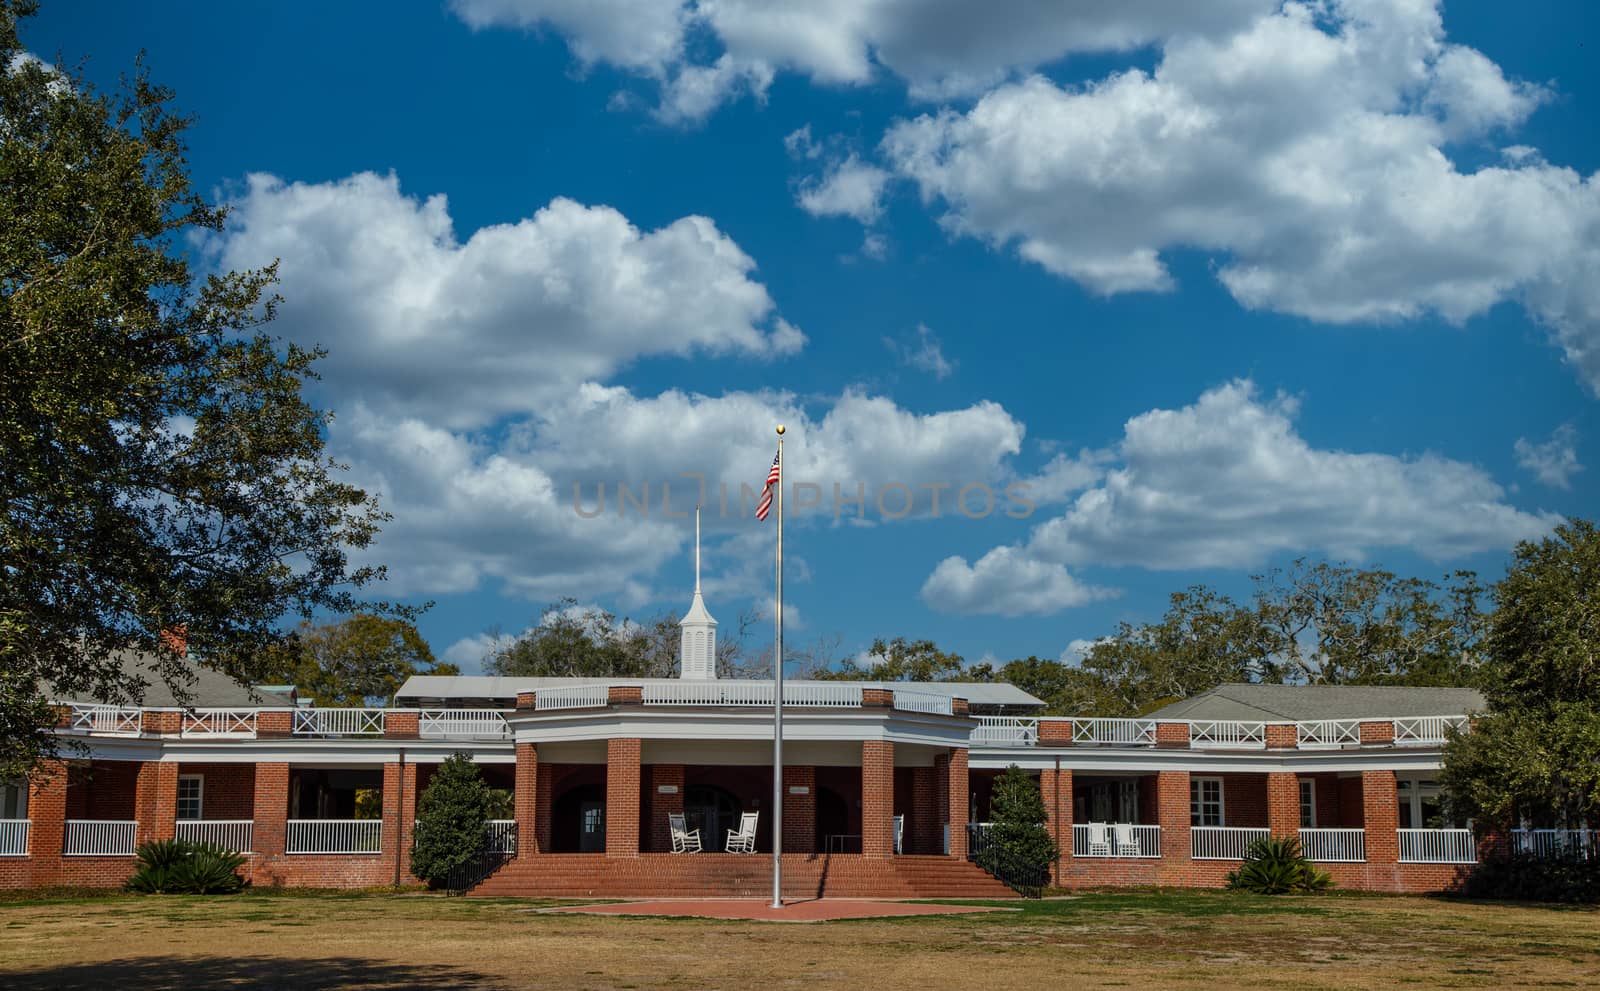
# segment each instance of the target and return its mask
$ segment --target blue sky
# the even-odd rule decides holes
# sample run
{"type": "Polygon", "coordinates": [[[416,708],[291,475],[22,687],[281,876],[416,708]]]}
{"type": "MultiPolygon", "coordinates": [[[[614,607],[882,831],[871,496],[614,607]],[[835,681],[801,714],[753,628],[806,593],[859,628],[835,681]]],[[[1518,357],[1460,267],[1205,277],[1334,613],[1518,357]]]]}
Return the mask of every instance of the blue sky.
{"type": "MultiPolygon", "coordinates": [[[[397,516],[377,545],[398,597],[438,602],[420,625],[436,649],[473,668],[491,628],[515,634],[562,595],[640,618],[688,604],[692,523],[660,513],[660,484],[673,482],[673,510],[691,502],[689,471],[732,486],[760,483],[779,419],[789,423],[790,481],[818,483],[825,507],[790,517],[790,638],[836,637],[853,654],[879,635],[929,637],[970,657],[1060,656],[1069,645],[1160,614],[1168,593],[1198,581],[1242,594],[1250,573],[1311,555],[1431,576],[1466,567],[1497,578],[1516,540],[1545,533],[1559,515],[1594,513],[1600,486],[1600,164],[1591,5],[1543,0],[1517,5],[1417,0],[1012,3],[675,3],[670,0],[469,0],[456,4],[49,4],[23,35],[37,55],[89,56],[88,77],[109,84],[139,52],[198,121],[190,136],[195,180],[236,207],[228,233],[192,245],[200,264],[244,268],[283,258],[283,334],[331,349],[315,398],[337,413],[329,444],[397,516]],[[970,484],[972,501],[1020,484],[1034,506],[1026,518],[953,514],[949,495],[970,484]],[[866,520],[832,519],[833,484],[867,490],[866,520]],[[651,514],[616,515],[617,482],[652,487],[651,514]],[[574,483],[588,507],[604,481],[611,511],[591,520],[573,511],[574,483]],[[884,519],[899,501],[897,483],[919,495],[908,519],[884,519]],[[935,518],[926,486],[949,485],[935,518]]],[[[741,608],[770,606],[772,526],[718,514],[707,520],[707,599],[726,630],[741,608]]]]}

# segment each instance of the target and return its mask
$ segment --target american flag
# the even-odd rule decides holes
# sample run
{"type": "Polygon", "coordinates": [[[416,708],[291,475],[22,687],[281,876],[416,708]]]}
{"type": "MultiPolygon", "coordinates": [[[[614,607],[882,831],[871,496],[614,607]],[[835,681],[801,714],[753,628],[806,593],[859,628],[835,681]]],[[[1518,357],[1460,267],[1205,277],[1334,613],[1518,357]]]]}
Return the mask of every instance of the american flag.
{"type": "Polygon", "coordinates": [[[776,455],[767,475],[764,489],[756,511],[757,521],[764,521],[769,514],[774,496],[774,486],[779,482],[781,474],[780,464],[781,452],[776,455]]]}

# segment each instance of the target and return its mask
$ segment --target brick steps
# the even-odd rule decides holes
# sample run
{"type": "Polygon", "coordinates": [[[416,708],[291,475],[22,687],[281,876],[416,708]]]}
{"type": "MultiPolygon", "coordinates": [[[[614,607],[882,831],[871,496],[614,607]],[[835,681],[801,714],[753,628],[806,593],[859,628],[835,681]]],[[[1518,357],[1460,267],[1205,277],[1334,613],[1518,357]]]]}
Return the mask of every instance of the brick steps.
{"type": "MultiPolygon", "coordinates": [[[[647,854],[630,858],[610,858],[597,854],[554,854],[512,861],[470,893],[486,897],[568,896],[577,897],[758,897],[770,894],[770,856],[647,854]]],[[[783,857],[785,898],[846,897],[903,898],[1013,898],[1011,890],[973,864],[944,857],[906,856],[879,859],[850,855],[817,856],[800,853],[783,857]]]]}

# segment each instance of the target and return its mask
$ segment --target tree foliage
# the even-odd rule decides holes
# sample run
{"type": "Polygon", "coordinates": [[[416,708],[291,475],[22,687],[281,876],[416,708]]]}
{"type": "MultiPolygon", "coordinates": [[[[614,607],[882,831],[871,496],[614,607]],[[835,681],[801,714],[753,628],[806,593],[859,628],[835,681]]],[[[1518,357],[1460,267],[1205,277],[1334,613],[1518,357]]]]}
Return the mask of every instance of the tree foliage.
{"type": "Polygon", "coordinates": [[[536,625],[487,657],[483,665],[488,673],[505,676],[544,677],[670,677],[676,672],[679,634],[676,621],[664,616],[645,626],[599,609],[584,607],[571,598],[547,606],[536,625]]]}
{"type": "Polygon", "coordinates": [[[1046,827],[1046,809],[1037,783],[1017,765],[1012,765],[995,779],[991,801],[991,822],[975,860],[986,870],[1015,887],[1040,888],[1046,883],[1049,867],[1059,859],[1059,849],[1046,827]]]}
{"type": "Polygon", "coordinates": [[[487,852],[490,840],[485,826],[502,804],[483,779],[469,754],[457,753],[442,762],[418,800],[418,818],[411,859],[411,870],[414,876],[434,886],[442,884],[452,869],[474,862],[487,852]]]}
{"type": "Polygon", "coordinates": [[[321,706],[362,706],[374,702],[382,705],[412,675],[459,675],[458,666],[436,661],[429,646],[412,622],[396,617],[359,613],[338,621],[321,625],[301,624],[290,641],[275,649],[269,677],[275,682],[296,685],[300,698],[310,698],[321,706]]]}
{"type": "Polygon", "coordinates": [[[363,491],[339,480],[340,467],[323,453],[327,415],[306,403],[301,390],[319,353],[279,342],[264,329],[273,314],[274,268],[195,275],[185,253],[195,235],[222,230],[226,213],[192,189],[183,139],[191,120],[171,110],[172,93],[152,82],[142,63],[114,94],[99,93],[75,71],[45,65],[24,52],[17,27],[35,6],[27,0],[0,0],[0,508],[0,777],[22,772],[52,746],[44,687],[114,701],[138,698],[143,686],[117,659],[121,651],[146,652],[181,696],[188,659],[162,643],[162,631],[184,626],[191,658],[248,682],[260,682],[265,648],[279,641],[284,613],[349,612],[357,606],[352,591],[382,576],[379,568],[352,567],[347,554],[368,545],[384,517],[363,491]]]}
{"type": "Polygon", "coordinates": [[[1273,836],[1253,840],[1246,848],[1240,868],[1227,874],[1227,887],[1259,894],[1307,893],[1325,890],[1333,885],[1332,875],[1317,868],[1303,853],[1298,838],[1273,836]]]}

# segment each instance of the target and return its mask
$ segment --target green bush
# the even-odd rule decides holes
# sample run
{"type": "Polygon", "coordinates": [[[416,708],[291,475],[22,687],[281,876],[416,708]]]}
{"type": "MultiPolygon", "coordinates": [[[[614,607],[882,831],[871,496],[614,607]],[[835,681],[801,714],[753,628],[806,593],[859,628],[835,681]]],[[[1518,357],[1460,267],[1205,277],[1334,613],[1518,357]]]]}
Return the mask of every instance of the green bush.
{"type": "Polygon", "coordinates": [[[502,806],[495,793],[481,778],[469,755],[457,753],[443,762],[419,798],[418,819],[411,860],[411,871],[418,878],[435,887],[442,886],[453,869],[478,861],[488,852],[489,839],[486,827],[488,821],[502,806]]]}
{"type": "Polygon", "coordinates": [[[174,840],[160,840],[142,844],[136,852],[139,866],[126,885],[127,890],[147,894],[224,894],[238,892],[247,883],[237,872],[246,859],[238,853],[214,844],[174,840]]]}
{"type": "Polygon", "coordinates": [[[1600,858],[1585,858],[1580,853],[1566,852],[1557,855],[1540,857],[1522,853],[1489,857],[1482,861],[1461,886],[1460,893],[1467,897],[1527,901],[1600,904],[1600,858]]]}
{"type": "Polygon", "coordinates": [[[1047,882],[1049,867],[1059,859],[1059,851],[1046,826],[1046,810],[1037,784],[1015,764],[996,779],[991,800],[991,822],[983,843],[974,858],[977,864],[1018,890],[1042,888],[1047,882]]]}
{"type": "Polygon", "coordinates": [[[1277,894],[1321,891],[1333,886],[1331,875],[1317,868],[1303,856],[1297,837],[1267,837],[1252,841],[1246,849],[1241,867],[1226,877],[1230,888],[1261,894],[1277,894]]]}

